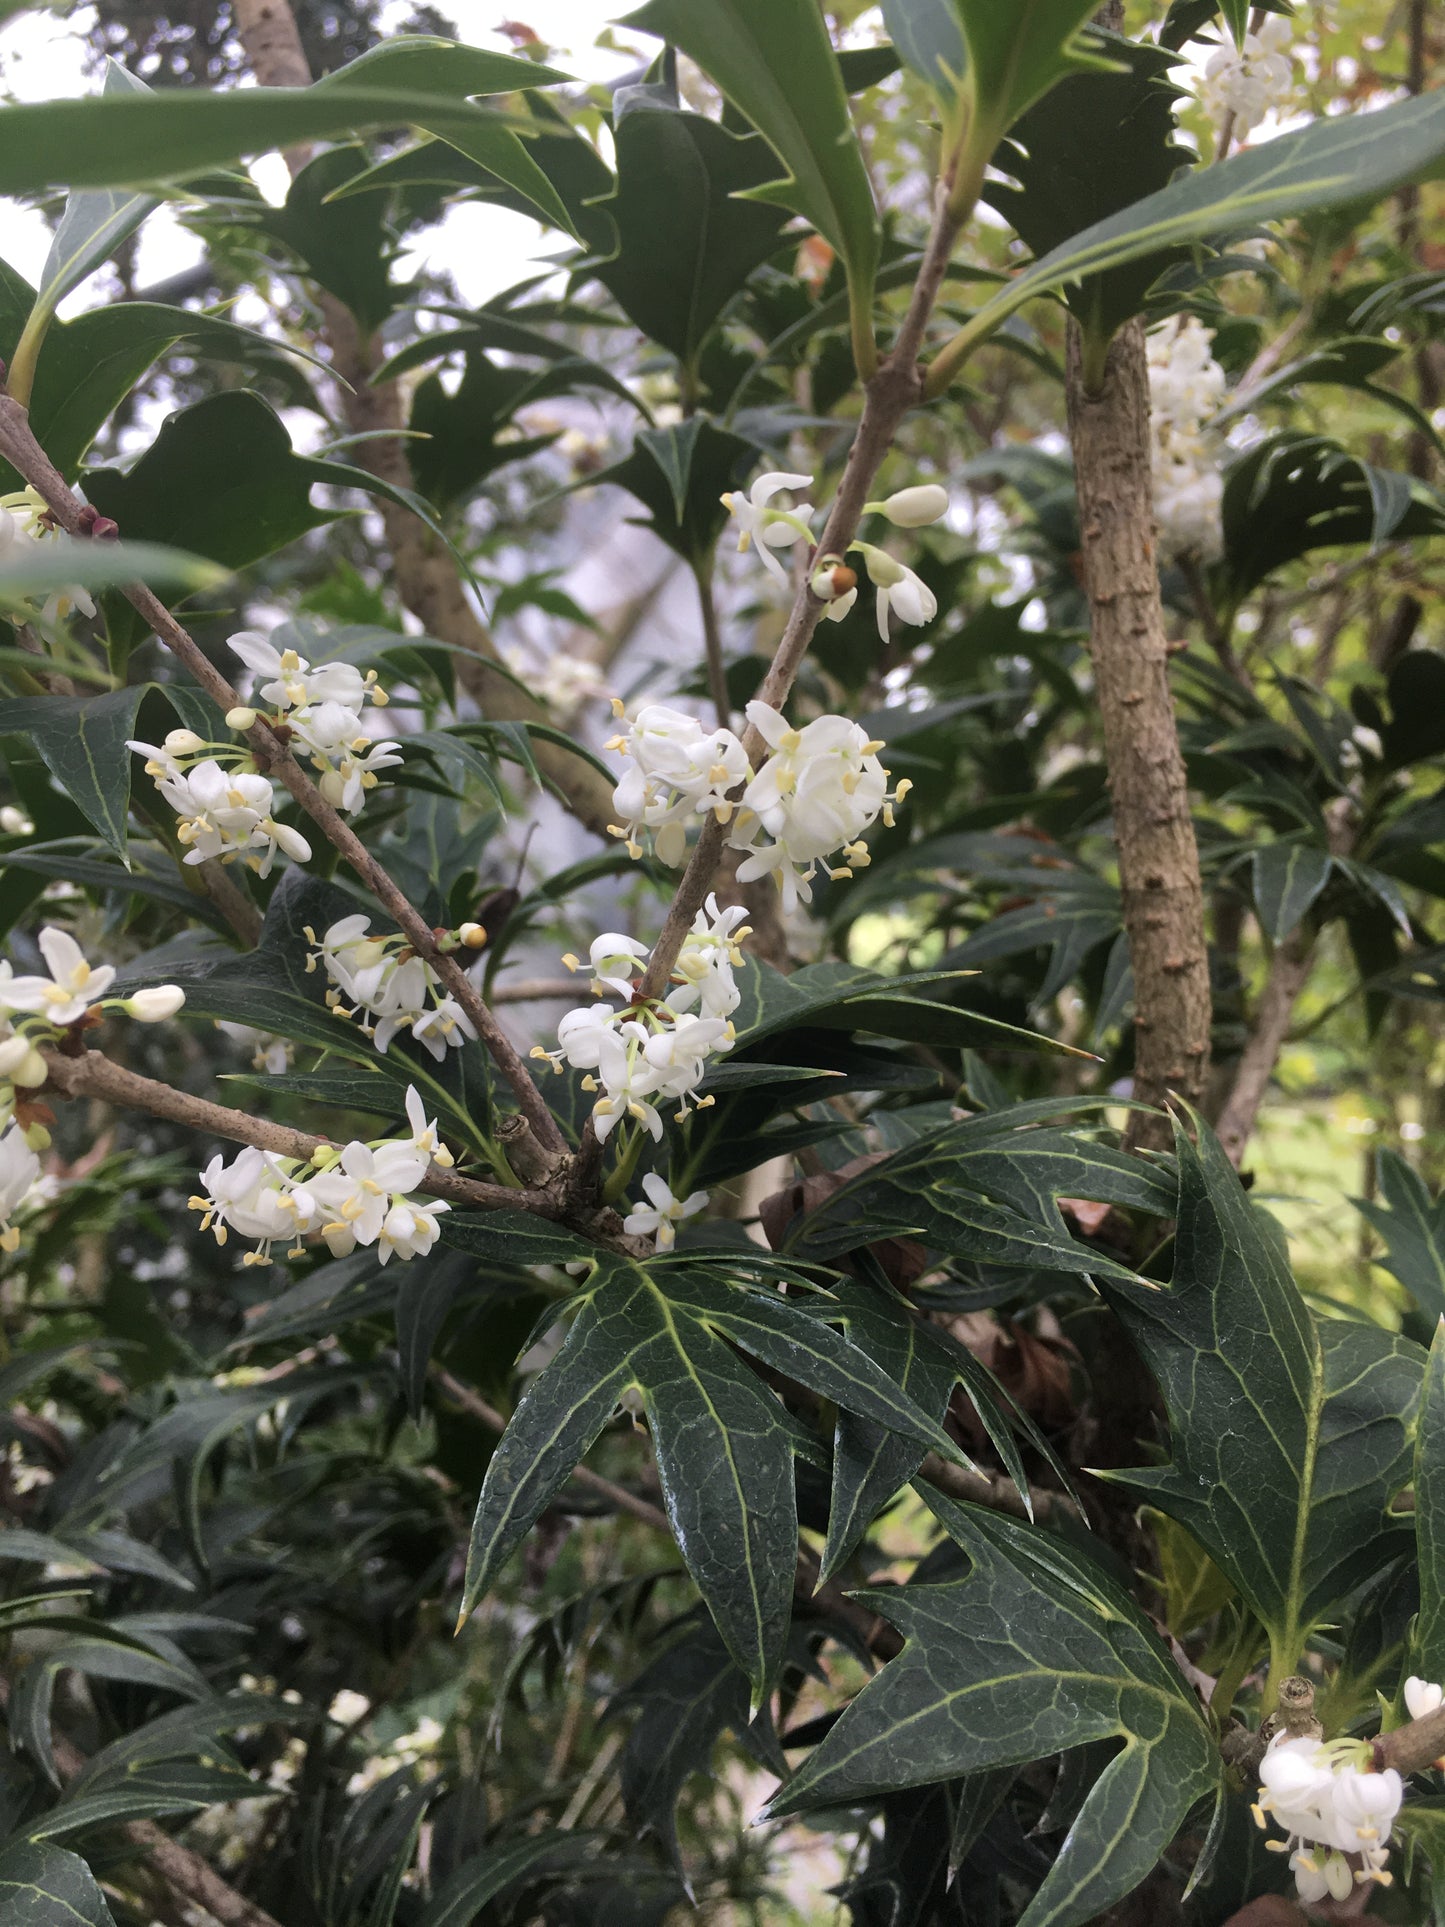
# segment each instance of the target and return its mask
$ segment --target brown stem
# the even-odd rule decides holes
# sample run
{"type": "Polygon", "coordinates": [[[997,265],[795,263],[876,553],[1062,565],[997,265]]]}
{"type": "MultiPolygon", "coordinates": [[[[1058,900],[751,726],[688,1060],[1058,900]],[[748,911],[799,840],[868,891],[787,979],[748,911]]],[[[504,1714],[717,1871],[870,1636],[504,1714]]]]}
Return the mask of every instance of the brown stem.
{"type": "MultiPolygon", "coordinates": [[[[383,867],[320,792],[269,724],[260,720],[247,734],[260,769],[278,777],[383,907],[463,1009],[513,1091],[540,1141],[562,1152],[567,1146],[525,1064],[455,958],[441,951],[431,929],[383,867]]],[[[59,526],[73,534],[81,532],[81,509],[73,494],[33,436],[26,409],[9,396],[0,396],[0,452],[45,500],[59,526]]],[[[134,583],[121,592],[224,712],[239,706],[239,694],[212,664],[184,628],[148,588],[134,583]]]]}
{"type": "Polygon", "coordinates": [[[231,0],[233,19],[256,81],[261,87],[305,87],[312,83],[312,75],[301,42],[295,19],[287,0],[231,0]]]}
{"type": "MultiPolygon", "coordinates": [[[[1168,651],[1154,548],[1147,358],[1142,320],[1125,323],[1109,347],[1099,391],[1090,393],[1085,384],[1080,332],[1069,327],[1067,398],[1078,494],[1083,574],[1091,608],[1090,647],[1107,760],[1124,916],[1135,980],[1135,1098],[1160,1107],[1174,1091],[1194,1103],[1203,1090],[1208,1061],[1211,1005],[1199,862],[1168,674],[1168,651]]],[[[1129,1143],[1161,1148],[1169,1141],[1167,1118],[1133,1109],[1127,1129],[1129,1143]]]]}
{"type": "Polygon", "coordinates": [[[1222,1144],[1234,1166],[1239,1167],[1288,1031],[1295,1003],[1309,975],[1315,949],[1315,934],[1300,926],[1277,946],[1255,1011],[1248,1039],[1235,1071],[1233,1084],[1215,1128],[1222,1144]]]}
{"type": "Polygon", "coordinates": [[[732,714],[728,691],[722,640],[712,580],[711,565],[694,570],[704,638],[706,667],[710,694],[713,702],[719,727],[730,728],[732,714]]]}
{"type": "Polygon", "coordinates": [[[254,948],[259,942],[263,926],[262,914],[251,898],[242,891],[219,862],[208,858],[198,866],[191,866],[191,873],[198,875],[205,891],[236,935],[247,948],[254,948]]]}
{"type": "Polygon", "coordinates": [[[1376,1737],[1373,1746],[1376,1770],[1393,1768],[1404,1776],[1426,1769],[1445,1752],[1445,1706],[1416,1720],[1408,1722],[1376,1737]]]}
{"type": "MultiPolygon", "coordinates": [[[[58,1050],[43,1052],[49,1073],[47,1089],[69,1098],[88,1097],[169,1120],[207,1134],[258,1147],[282,1157],[307,1160],[330,1140],[203,1099],[126,1069],[98,1052],[88,1050],[75,1057],[58,1050]]],[[[479,1181],[432,1164],[417,1189],[473,1210],[520,1209],[555,1218],[558,1205],[546,1193],[479,1181]]]]}
{"type": "MultiPolygon", "coordinates": [[[[123,1823],[119,1831],[140,1850],[174,1893],[204,1910],[223,1927],[282,1927],[273,1916],[228,1885],[201,1856],[180,1844],[149,1820],[135,1820],[123,1823]]],[[[63,1735],[57,1732],[52,1735],[53,1755],[62,1781],[68,1783],[77,1778],[87,1764],[86,1756],[63,1735]]],[[[8,1710],[10,1693],[8,1683],[0,1678],[0,1710],[8,1710]]]]}

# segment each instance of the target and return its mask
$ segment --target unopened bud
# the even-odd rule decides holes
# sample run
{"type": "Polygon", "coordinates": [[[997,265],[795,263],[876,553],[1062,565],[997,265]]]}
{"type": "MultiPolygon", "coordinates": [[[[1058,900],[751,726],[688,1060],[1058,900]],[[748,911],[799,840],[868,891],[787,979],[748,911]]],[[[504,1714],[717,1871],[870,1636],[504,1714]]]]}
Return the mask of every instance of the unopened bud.
{"type": "Polygon", "coordinates": [[[185,992],[177,985],[163,985],[143,989],[122,1003],[122,1007],[128,1016],[142,1023],[157,1023],[174,1016],[185,1005],[185,992]]]}
{"type": "Polygon", "coordinates": [[[336,1147],[330,1144],[322,1143],[312,1152],[310,1162],[315,1169],[322,1171],[328,1169],[338,1161],[340,1153],[336,1147]]]}
{"type": "Polygon", "coordinates": [[[458,928],[457,935],[460,942],[464,947],[476,950],[482,949],[487,944],[487,931],[482,924],[475,922],[465,922],[458,928]]]}
{"type": "Polygon", "coordinates": [[[906,569],[885,551],[868,544],[859,543],[854,545],[862,549],[868,575],[876,586],[891,588],[902,582],[907,574],[906,569]]]}
{"type": "Polygon", "coordinates": [[[225,718],[227,726],[235,731],[244,732],[254,727],[258,719],[257,711],[250,706],[240,705],[228,711],[225,718]]]}
{"type": "Polygon", "coordinates": [[[938,484],[922,484],[897,491],[884,500],[867,504],[869,509],[882,514],[897,527],[914,528],[930,525],[941,519],[948,512],[949,500],[946,490],[938,484]]]}
{"type": "Polygon", "coordinates": [[[857,588],[857,576],[855,571],[836,557],[826,557],[813,573],[810,584],[813,594],[821,600],[831,602],[846,595],[857,588]]]}
{"type": "Polygon", "coordinates": [[[52,1141],[51,1134],[45,1125],[37,1122],[30,1124],[23,1129],[23,1135],[27,1144],[32,1151],[39,1153],[50,1148],[52,1141]]]}
{"type": "Polygon", "coordinates": [[[8,1080],[12,1072],[23,1062],[31,1047],[28,1040],[22,1036],[15,1036],[0,1042],[0,1080],[8,1080]]]}
{"type": "Polygon", "coordinates": [[[188,728],[179,728],[169,731],[164,740],[164,748],[174,756],[196,754],[206,748],[205,740],[194,731],[188,728]]]}
{"type": "Polygon", "coordinates": [[[37,1089],[46,1082],[49,1074],[46,1062],[38,1049],[30,1047],[25,1057],[9,1075],[10,1084],[22,1089],[37,1089]]]}

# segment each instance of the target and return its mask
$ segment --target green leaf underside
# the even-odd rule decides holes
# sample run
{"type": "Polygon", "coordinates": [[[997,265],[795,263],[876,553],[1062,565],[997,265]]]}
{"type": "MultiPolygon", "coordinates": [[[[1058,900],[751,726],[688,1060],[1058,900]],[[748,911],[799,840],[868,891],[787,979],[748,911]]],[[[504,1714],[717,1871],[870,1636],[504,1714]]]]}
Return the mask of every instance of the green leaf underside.
{"type": "Polygon", "coordinates": [[[1369,204],[1432,171],[1445,153],[1445,97],[1428,93],[1373,112],[1318,120],[1307,127],[1241,151],[1220,164],[1198,170],[1072,237],[1025,271],[979,310],[969,325],[969,338],[983,338],[1027,300],[1167,248],[1208,240],[1258,224],[1354,203],[1369,204]]]}
{"type": "Polygon", "coordinates": [[[838,251],[847,265],[850,282],[864,294],[871,286],[878,256],[878,223],[870,182],[850,119],[842,78],[819,8],[810,0],[711,0],[703,7],[691,0],[650,0],[625,23],[677,45],[703,68],[774,149],[790,177],[752,193],[803,215],[838,251]]]}
{"type": "Polygon", "coordinates": [[[1186,1526],[1270,1630],[1276,1658],[1287,1670],[1296,1663],[1301,1637],[1329,1606],[1381,1563],[1389,1534],[1384,1509],[1409,1476],[1412,1433],[1424,1359],[1417,1346],[1376,1327],[1313,1319],[1290,1275],[1282,1233],[1248,1199],[1216,1138],[1201,1124],[1197,1148],[1177,1130],[1180,1188],[1173,1280],[1166,1290],[1152,1291],[1105,1277],[1099,1283],[1160,1383],[1169,1413],[1172,1457],[1168,1466],[1107,1475],[1186,1526]]]}
{"type": "Polygon", "coordinates": [[[776,1673],[787,1631],[797,1548],[792,1454],[805,1442],[779,1402],[734,1352],[741,1348],[850,1410],[898,1429],[957,1460],[957,1448],[862,1351],[832,1327],[827,1300],[807,1304],[731,1283],[717,1270],[677,1262],[652,1273],[612,1260],[601,1265],[556,1356],[525,1394],[490,1462],[473,1529],[464,1597],[470,1611],[544,1506],[554,1497],[629,1390],[640,1392],[650,1427],[667,1514],[680,1550],[731,1653],[759,1694],[776,1673]]]}
{"type": "Polygon", "coordinates": [[[959,1506],[922,1486],[919,1493],[971,1560],[965,1580],[861,1593],[860,1602],[893,1623],[905,1637],[904,1650],[861,1693],[771,1806],[773,1816],[849,1803],[893,1790],[1038,1758],[1090,1742],[1123,1741],[1083,1804],[1043,1885],[1022,1917],[1021,1927],[1076,1927],[1107,1908],[1145,1877],[1195,1804],[1216,1791],[1221,1773],[1215,1745],[1181,1676],[1134,1604],[1086,1558],[1059,1542],[981,1509],[959,1506]]]}

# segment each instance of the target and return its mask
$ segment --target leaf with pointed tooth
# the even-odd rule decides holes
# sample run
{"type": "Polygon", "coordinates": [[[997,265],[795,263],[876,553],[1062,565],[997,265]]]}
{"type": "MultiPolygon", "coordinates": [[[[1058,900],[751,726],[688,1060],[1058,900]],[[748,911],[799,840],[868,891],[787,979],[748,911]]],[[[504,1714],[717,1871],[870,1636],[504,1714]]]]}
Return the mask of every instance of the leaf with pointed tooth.
{"type": "Polygon", "coordinates": [[[862,1692],[773,1803],[769,1813],[782,1815],[1035,1759],[1095,1740],[1123,1744],[1093,1787],[1043,1885],[1022,1917],[1021,1927],[1077,1927],[1111,1906],[1145,1877],[1194,1806],[1218,1790],[1222,1768],[1202,1713],[1168,1654],[1131,1600],[1085,1556],[1040,1533],[920,1487],[920,1494],[971,1561],[966,1580],[861,1593],[860,1601],[903,1632],[905,1647],[862,1692]]]}
{"type": "Polygon", "coordinates": [[[87,1862],[68,1850],[20,1839],[0,1851],[0,1910],[8,1927],[115,1927],[114,1919],[87,1862]]]}
{"type": "Polygon", "coordinates": [[[125,860],[132,757],[125,744],[135,733],[137,712],[145,686],[132,686],[93,697],[47,696],[0,701],[0,734],[22,734],[33,744],[58,782],[120,859],[125,860]]]}
{"type": "Polygon", "coordinates": [[[736,134],[701,115],[682,111],[662,91],[644,86],[618,90],[614,125],[618,172],[616,194],[603,205],[616,224],[617,251],[595,269],[598,277],[631,320],[684,363],[691,363],[707,334],[752,272],[776,250],[785,212],[741,197],[743,190],[763,184],[776,171],[772,154],[760,136],[736,134]]]}
{"type": "Polygon", "coordinates": [[[1001,8],[992,0],[956,0],[966,46],[963,92],[967,104],[965,125],[987,133],[989,147],[1027,111],[1068,77],[1108,70],[1112,62],[1100,51],[1101,37],[1080,32],[1095,9],[1084,0],[1019,0],[1011,7],[1001,8]]]}
{"type": "Polygon", "coordinates": [[[1423,1179],[1398,1153],[1385,1148],[1377,1154],[1376,1173],[1380,1201],[1352,1200],[1358,1209],[1386,1241],[1387,1253],[1377,1260],[1405,1286],[1428,1317],[1445,1317],[1445,1194],[1433,1201],[1423,1179]]]}
{"type": "Polygon", "coordinates": [[[682,424],[638,432],[630,455],[588,480],[588,487],[607,482],[626,489],[647,508],[651,519],[640,523],[695,567],[706,567],[729,517],[719,498],[724,491],[740,486],[759,455],[755,444],[696,415],[682,424]]]}
{"type": "Polygon", "coordinates": [[[1160,1384],[1169,1411],[1172,1458],[1167,1466],[1106,1475],[1179,1521],[1205,1549],[1270,1631],[1275,1659],[1287,1672],[1294,1666],[1303,1634],[1379,1563],[1388,1531],[1384,1509],[1406,1480],[1424,1357],[1416,1345],[1371,1326],[1312,1318],[1291,1276],[1281,1229],[1252,1204],[1213,1133],[1201,1123],[1197,1147],[1177,1129],[1180,1187],[1173,1279],[1162,1291],[1101,1275],[1099,1284],[1160,1384]]]}
{"type": "Polygon", "coordinates": [[[751,198],[770,201],[804,216],[841,254],[858,301],[868,302],[879,251],[878,221],[870,181],[850,118],[842,78],[820,9],[810,0],[712,0],[704,7],[687,0],[649,0],[626,24],[674,43],[696,61],[767,141],[789,172],[787,179],[751,191],[751,198]]]}
{"type": "Polygon", "coordinates": [[[472,1608],[543,1507],[554,1497],[628,1390],[639,1391],[649,1422],[666,1509],[677,1543],[727,1646],[759,1695],[774,1677],[786,1637],[798,1545],[792,1457],[807,1442],[778,1400],[736,1354],[737,1346],[823,1396],[959,1459],[958,1447],[832,1322],[840,1315],[823,1300],[807,1304],[730,1281],[724,1266],[705,1269],[696,1259],[681,1255],[647,1269],[605,1258],[584,1294],[560,1351],[525,1394],[490,1461],[473,1528],[465,1593],[466,1611],[472,1608]]]}
{"type": "Polygon", "coordinates": [[[1252,886],[1259,923],[1274,944],[1292,932],[1328,883],[1333,863],[1329,853],[1294,840],[1279,839],[1256,847],[1252,859],[1252,886]]]}

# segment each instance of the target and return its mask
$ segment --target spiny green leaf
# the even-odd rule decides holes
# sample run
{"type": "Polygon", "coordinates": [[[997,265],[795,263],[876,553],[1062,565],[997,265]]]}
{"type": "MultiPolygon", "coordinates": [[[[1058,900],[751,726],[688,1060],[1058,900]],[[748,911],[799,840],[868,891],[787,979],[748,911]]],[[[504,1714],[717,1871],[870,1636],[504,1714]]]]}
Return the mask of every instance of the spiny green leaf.
{"type": "Polygon", "coordinates": [[[650,520],[641,523],[693,566],[706,568],[728,518],[719,498],[723,492],[740,485],[759,454],[755,444],[697,415],[680,424],[639,432],[629,456],[589,479],[589,486],[610,482],[634,495],[650,513],[650,520]]]}
{"type": "Polygon", "coordinates": [[[1100,54],[1098,36],[1085,38],[1080,31],[1095,8],[1085,0],[1016,0],[1013,6],[999,7],[994,0],[955,0],[967,50],[962,82],[965,126],[980,161],[987,158],[998,138],[1029,108],[1068,76],[1108,69],[1110,62],[1100,54]]]}
{"type": "Polygon", "coordinates": [[[770,1807],[773,1816],[853,1802],[890,1791],[1038,1758],[1093,1741],[1124,1742],[1091,1791],[1020,1927],[1075,1927],[1109,1908],[1149,1872],[1194,1805],[1218,1789],[1221,1765],[1212,1738],[1179,1672],[1133,1602],[1081,1554],[1034,1530],[920,1488],[920,1494],[969,1558],[971,1572],[963,1581],[863,1592],[860,1601],[903,1632],[905,1648],[858,1697],[770,1807]]]}
{"type": "Polygon", "coordinates": [[[8,1927],[116,1927],[103,1894],[86,1862],[69,1850],[21,1839],[0,1850],[0,1909],[8,1927]]]}
{"type": "Polygon", "coordinates": [[[1387,1242],[1386,1254],[1377,1260],[1399,1280],[1429,1318],[1445,1317],[1445,1194],[1432,1202],[1429,1191],[1418,1173],[1396,1151],[1385,1149],[1377,1153],[1376,1172],[1380,1201],[1354,1200],[1355,1205],[1387,1242]]]}
{"type": "Polygon", "coordinates": [[[750,273],[776,249],[785,213],[739,196],[766,181],[774,170],[772,154],[759,135],[738,136],[703,116],[678,110],[676,102],[652,87],[636,87],[618,91],[614,123],[618,176],[615,196],[604,204],[617,229],[618,250],[597,268],[597,276],[633,322],[683,362],[691,363],[707,334],[750,273]]]}
{"type": "Polygon", "coordinates": [[[1380,1562],[1389,1531],[1384,1508],[1406,1479],[1423,1364],[1420,1348],[1370,1325],[1313,1320],[1291,1277],[1281,1230],[1253,1206],[1213,1134],[1201,1122],[1197,1147],[1177,1129],[1180,1187],[1173,1279],[1162,1291],[1102,1276],[1098,1283],[1161,1384],[1170,1418],[1171,1458],[1168,1466],[1107,1475],[1179,1521],[1209,1553],[1271,1633],[1275,1664],[1292,1671],[1305,1633],[1380,1562]]]}
{"type": "Polygon", "coordinates": [[[689,0],[649,0],[626,24],[676,44],[702,67],[773,148],[789,172],[787,179],[751,193],[803,215],[843,258],[857,302],[866,306],[871,294],[879,247],[878,224],[870,181],[850,118],[842,78],[816,0],[714,0],[702,7],[689,0]]]}
{"type": "Polygon", "coordinates": [[[1252,856],[1252,888],[1261,925],[1272,942],[1276,943],[1293,931],[1328,883],[1333,863],[1329,853],[1295,840],[1280,839],[1257,847],[1252,856]]]}
{"type": "Polygon", "coordinates": [[[91,697],[48,696],[0,701],[0,735],[19,734],[32,743],[63,790],[78,806],[116,855],[125,860],[132,757],[126,742],[134,735],[137,711],[146,686],[136,685],[91,697]]]}
{"type": "Polygon", "coordinates": [[[812,1306],[738,1284],[683,1257],[648,1270],[604,1259],[555,1358],[529,1388],[490,1461],[473,1528],[464,1604],[470,1610],[630,1389],[640,1392],[648,1419],[666,1508],[679,1548],[730,1651],[759,1696],[776,1673],[786,1636],[796,1557],[797,1524],[792,1459],[803,1439],[779,1402],[735,1354],[738,1346],[834,1401],[958,1458],[957,1448],[859,1348],[832,1327],[826,1301],[812,1306]]]}

